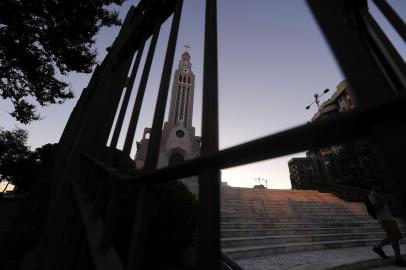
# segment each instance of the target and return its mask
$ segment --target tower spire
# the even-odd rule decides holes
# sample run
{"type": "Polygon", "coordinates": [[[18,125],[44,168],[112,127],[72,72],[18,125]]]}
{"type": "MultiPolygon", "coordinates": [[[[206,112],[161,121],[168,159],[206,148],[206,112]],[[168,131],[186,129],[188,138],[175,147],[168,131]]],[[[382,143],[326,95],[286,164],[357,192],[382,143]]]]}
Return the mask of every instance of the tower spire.
{"type": "Polygon", "coordinates": [[[189,52],[186,50],[191,47],[187,44],[184,45],[186,51],[182,53],[181,60],[180,58],[178,69],[175,70],[174,80],[173,82],[168,122],[172,123],[173,125],[178,126],[191,127],[192,125],[193,106],[194,88],[194,75],[192,69],[191,70],[192,65],[190,61],[191,58],[189,52]]]}

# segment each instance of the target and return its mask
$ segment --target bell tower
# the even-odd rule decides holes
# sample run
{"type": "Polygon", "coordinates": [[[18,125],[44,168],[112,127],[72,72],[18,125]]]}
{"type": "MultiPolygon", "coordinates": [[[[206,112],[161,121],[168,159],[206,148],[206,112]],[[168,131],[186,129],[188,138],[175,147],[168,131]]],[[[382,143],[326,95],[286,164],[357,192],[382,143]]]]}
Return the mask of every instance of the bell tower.
{"type": "MultiPolygon", "coordinates": [[[[175,165],[189,159],[195,158],[200,155],[200,147],[201,141],[199,136],[195,136],[195,129],[192,125],[193,111],[194,94],[195,76],[192,70],[191,57],[188,51],[190,47],[185,45],[186,49],[181,56],[178,67],[175,71],[173,81],[168,118],[163,127],[159,158],[158,167],[162,167],[175,165]]],[[[145,128],[143,137],[141,141],[137,143],[137,151],[135,159],[137,168],[142,168],[146,157],[150,128],[145,128]]],[[[191,178],[181,180],[196,194],[198,186],[197,179],[191,178]]]]}
{"type": "Polygon", "coordinates": [[[170,108],[169,113],[168,122],[175,126],[191,127],[192,125],[193,108],[194,90],[195,75],[191,69],[192,65],[190,61],[190,54],[186,50],[182,55],[181,59],[175,72],[171,95],[170,108]]]}

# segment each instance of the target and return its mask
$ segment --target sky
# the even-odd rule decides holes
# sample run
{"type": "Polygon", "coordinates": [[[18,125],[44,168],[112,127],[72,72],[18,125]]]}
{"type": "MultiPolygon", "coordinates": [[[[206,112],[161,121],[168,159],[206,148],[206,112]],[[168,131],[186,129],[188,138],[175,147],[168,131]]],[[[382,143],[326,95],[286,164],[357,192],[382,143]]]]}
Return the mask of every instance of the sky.
{"type": "MultiPolygon", "coordinates": [[[[316,110],[315,105],[309,110],[305,110],[306,106],[312,102],[314,93],[321,92],[328,87],[332,91],[323,97],[327,99],[344,77],[337,64],[305,1],[301,0],[275,1],[263,0],[250,1],[238,0],[228,1],[218,0],[219,109],[220,149],[226,148],[303,124],[310,120],[316,110]]],[[[70,113],[82,91],[92,75],[72,73],[61,78],[70,84],[77,97],[60,105],[52,105],[38,109],[43,119],[25,126],[18,123],[7,114],[13,109],[7,100],[0,100],[0,126],[9,129],[21,126],[29,131],[29,144],[33,149],[48,143],[58,142],[70,113]]],[[[194,0],[185,0],[182,14],[174,65],[176,67],[186,44],[190,45],[192,68],[196,77],[193,124],[196,128],[196,134],[201,135],[202,70],[203,66],[204,17],[204,1],[194,0]]],[[[229,169],[222,171],[222,180],[233,186],[251,187],[257,183],[256,178],[267,179],[269,188],[290,188],[289,172],[287,162],[291,157],[304,156],[304,152],[292,155],[229,169]]],[[[162,26],[153,62],[138,126],[135,139],[140,141],[144,127],[150,127],[165,54],[171,20],[171,16],[162,26]]],[[[119,27],[104,28],[97,34],[95,46],[98,52],[98,59],[100,63],[106,54],[106,48],[111,45],[118,32],[119,27]]],[[[402,55],[406,59],[406,47],[404,43],[369,0],[371,12],[402,55]]],[[[400,0],[388,1],[402,17],[406,18],[406,1],[400,0]]],[[[108,8],[120,11],[120,18],[124,18],[129,6],[139,1],[127,1],[120,7],[112,5],[108,8]]],[[[140,68],[129,107],[133,104],[141,73],[140,68]]],[[[121,133],[118,148],[122,147],[124,137],[121,133]]],[[[144,64],[146,51],[145,48],[140,67],[144,64]]],[[[136,154],[134,142],[132,157],[136,154]]],[[[124,126],[128,126],[128,114],[124,126]]]]}

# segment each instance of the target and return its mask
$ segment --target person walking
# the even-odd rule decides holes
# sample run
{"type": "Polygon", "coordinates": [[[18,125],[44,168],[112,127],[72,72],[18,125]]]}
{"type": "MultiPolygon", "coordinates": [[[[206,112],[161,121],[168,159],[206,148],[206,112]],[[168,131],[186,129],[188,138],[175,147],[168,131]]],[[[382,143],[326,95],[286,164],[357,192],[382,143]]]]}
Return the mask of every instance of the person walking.
{"type": "Polygon", "coordinates": [[[391,242],[396,258],[395,262],[397,266],[406,267],[406,261],[402,257],[400,253],[400,246],[399,242],[402,236],[396,221],[393,216],[383,195],[383,183],[379,182],[374,184],[371,191],[369,195],[369,199],[372,204],[376,210],[376,217],[378,221],[387,234],[386,238],[385,238],[375,246],[373,247],[373,251],[377,253],[380,256],[385,259],[389,258],[385,253],[382,248],[391,242]]]}

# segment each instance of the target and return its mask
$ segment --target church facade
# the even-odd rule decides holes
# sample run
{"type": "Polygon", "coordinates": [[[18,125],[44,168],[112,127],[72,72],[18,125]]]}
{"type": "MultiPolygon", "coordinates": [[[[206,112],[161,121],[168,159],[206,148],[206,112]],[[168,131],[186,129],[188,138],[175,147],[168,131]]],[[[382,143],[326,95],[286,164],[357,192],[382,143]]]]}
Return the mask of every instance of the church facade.
{"type": "MultiPolygon", "coordinates": [[[[169,112],[168,118],[163,127],[160,150],[158,165],[159,168],[181,163],[185,160],[191,159],[200,155],[201,138],[195,135],[195,129],[192,124],[194,96],[195,76],[192,70],[191,58],[189,53],[185,51],[182,56],[177,69],[175,71],[172,88],[169,112]]],[[[136,167],[139,169],[143,167],[145,162],[148,146],[149,136],[152,128],[145,128],[141,141],[137,142],[137,150],[135,158],[136,167]]],[[[182,180],[192,191],[197,193],[197,179],[195,177],[182,180]]]]}

